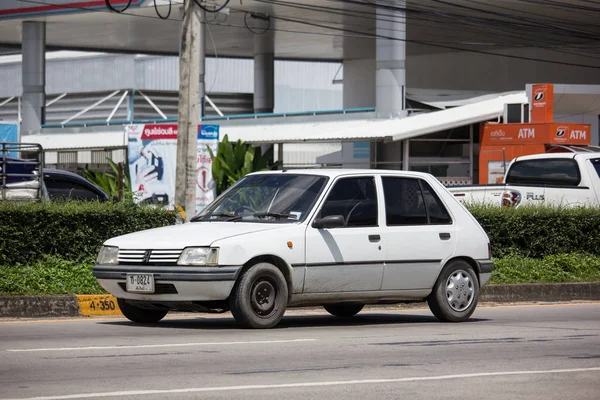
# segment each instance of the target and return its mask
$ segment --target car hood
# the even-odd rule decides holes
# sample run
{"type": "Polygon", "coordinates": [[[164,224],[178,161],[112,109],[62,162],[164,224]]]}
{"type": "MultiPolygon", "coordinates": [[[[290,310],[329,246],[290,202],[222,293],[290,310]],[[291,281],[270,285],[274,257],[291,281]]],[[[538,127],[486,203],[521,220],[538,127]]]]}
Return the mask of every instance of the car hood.
{"type": "Polygon", "coordinates": [[[177,225],[151,229],[128,234],[112,238],[103,244],[110,246],[115,246],[125,249],[182,249],[189,246],[209,246],[215,241],[237,236],[289,227],[289,224],[252,223],[240,222],[195,222],[177,225]]]}

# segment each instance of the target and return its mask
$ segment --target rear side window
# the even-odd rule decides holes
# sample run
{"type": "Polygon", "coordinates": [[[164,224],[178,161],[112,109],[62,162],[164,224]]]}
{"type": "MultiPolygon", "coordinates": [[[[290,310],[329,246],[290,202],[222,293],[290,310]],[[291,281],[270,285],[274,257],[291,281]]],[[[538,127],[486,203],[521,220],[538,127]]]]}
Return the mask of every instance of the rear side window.
{"type": "Polygon", "coordinates": [[[100,194],[74,181],[57,178],[45,178],[44,182],[46,186],[50,199],[54,200],[63,199],[70,199],[82,201],[104,200],[100,195],[100,194]]]}
{"type": "Polygon", "coordinates": [[[565,186],[577,186],[580,182],[580,174],[578,166],[575,160],[569,159],[541,159],[539,160],[527,160],[515,162],[509,169],[506,179],[506,183],[511,184],[536,185],[565,186]]]}
{"type": "Polygon", "coordinates": [[[428,183],[420,179],[393,177],[382,177],[386,210],[386,225],[391,226],[420,225],[437,224],[451,224],[452,221],[449,214],[437,195],[428,183]]]}
{"type": "Polygon", "coordinates": [[[591,162],[595,169],[596,173],[597,173],[599,178],[600,178],[600,159],[592,159],[591,162]]]}

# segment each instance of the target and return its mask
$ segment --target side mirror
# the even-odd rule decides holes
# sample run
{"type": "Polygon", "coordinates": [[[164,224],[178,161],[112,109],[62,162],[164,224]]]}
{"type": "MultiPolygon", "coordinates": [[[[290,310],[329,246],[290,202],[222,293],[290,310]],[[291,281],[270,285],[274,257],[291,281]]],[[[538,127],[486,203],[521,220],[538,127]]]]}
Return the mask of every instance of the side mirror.
{"type": "Polygon", "coordinates": [[[345,226],[345,218],[341,215],[332,215],[314,220],[312,226],[318,229],[337,228],[345,226]]]}

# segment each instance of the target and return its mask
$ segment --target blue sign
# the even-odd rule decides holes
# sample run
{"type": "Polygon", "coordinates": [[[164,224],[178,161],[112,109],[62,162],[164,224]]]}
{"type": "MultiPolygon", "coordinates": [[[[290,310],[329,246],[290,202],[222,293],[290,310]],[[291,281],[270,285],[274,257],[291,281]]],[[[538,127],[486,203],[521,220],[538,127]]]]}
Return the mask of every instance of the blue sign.
{"type": "Polygon", "coordinates": [[[207,140],[218,140],[219,138],[219,125],[205,125],[203,124],[199,126],[198,139],[207,140]]]}
{"type": "MultiPolygon", "coordinates": [[[[0,123],[0,142],[11,142],[15,143],[19,141],[18,134],[18,124],[4,124],[0,123]]],[[[15,157],[18,155],[13,152],[8,155],[15,157]]]]}

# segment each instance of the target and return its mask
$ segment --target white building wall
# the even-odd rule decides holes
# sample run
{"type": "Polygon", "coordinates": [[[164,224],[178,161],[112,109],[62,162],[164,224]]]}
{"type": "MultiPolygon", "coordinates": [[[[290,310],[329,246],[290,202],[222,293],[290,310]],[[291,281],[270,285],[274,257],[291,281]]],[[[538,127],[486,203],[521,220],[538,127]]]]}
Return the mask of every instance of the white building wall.
{"type": "MultiPolygon", "coordinates": [[[[600,74],[598,69],[555,64],[519,59],[486,55],[469,52],[446,52],[434,54],[412,55],[407,56],[407,87],[412,88],[447,90],[445,89],[460,90],[500,91],[523,90],[527,83],[582,84],[600,84],[600,74]]],[[[513,56],[578,64],[584,64],[600,67],[600,60],[566,54],[559,51],[574,51],[570,49],[554,51],[541,49],[525,48],[521,49],[497,50],[488,50],[502,54],[509,54],[513,56]]]]}

